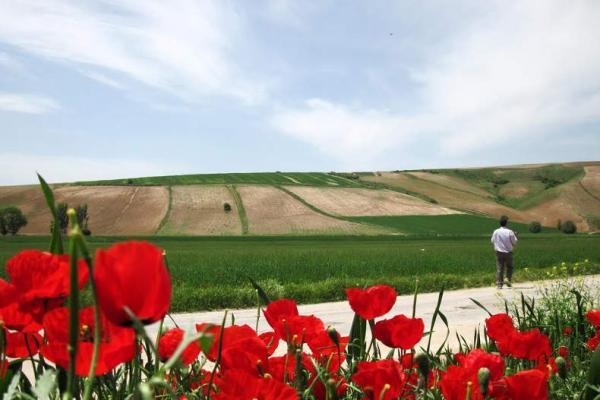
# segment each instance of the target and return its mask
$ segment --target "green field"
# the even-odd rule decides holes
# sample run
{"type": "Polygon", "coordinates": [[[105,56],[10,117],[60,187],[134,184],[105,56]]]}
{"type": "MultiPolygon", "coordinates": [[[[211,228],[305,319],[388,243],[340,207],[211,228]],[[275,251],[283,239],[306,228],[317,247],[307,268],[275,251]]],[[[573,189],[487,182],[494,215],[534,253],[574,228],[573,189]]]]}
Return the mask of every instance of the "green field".
{"type": "Polygon", "coordinates": [[[263,173],[234,173],[200,174],[148,177],[110,180],[90,181],[75,182],[74,185],[179,185],[202,184],[258,184],[281,185],[296,185],[340,187],[360,187],[358,180],[349,178],[350,174],[333,174],[318,172],[308,172],[304,173],[292,172],[265,172],[263,173]]]}
{"type": "MultiPolygon", "coordinates": [[[[345,299],[345,287],[384,283],[395,286],[400,293],[412,293],[417,277],[422,291],[438,291],[444,284],[448,289],[492,285],[494,281],[494,259],[487,235],[451,238],[401,237],[303,237],[177,238],[155,237],[151,241],[166,249],[172,273],[174,288],[172,310],[177,312],[252,306],[256,304],[256,295],[248,281],[248,277],[255,279],[274,297],[292,297],[301,302],[316,302],[345,299]]],[[[580,235],[549,235],[523,237],[515,254],[516,280],[543,279],[552,268],[562,262],[568,263],[590,261],[578,273],[600,273],[600,236],[580,235]]],[[[0,261],[3,265],[10,256],[25,248],[48,248],[48,237],[5,237],[0,240],[0,261]]],[[[91,247],[106,246],[120,239],[95,237],[90,240],[91,247]]]]}
{"type": "MultiPolygon", "coordinates": [[[[498,220],[492,218],[481,216],[465,214],[457,214],[453,215],[419,216],[382,216],[356,217],[346,218],[349,220],[362,223],[367,223],[393,229],[406,234],[429,235],[484,235],[489,234],[498,227],[498,220]]],[[[528,226],[524,224],[509,222],[509,227],[521,233],[528,233],[528,226]]],[[[553,233],[557,233],[556,229],[544,228],[544,232],[553,233]]]]}

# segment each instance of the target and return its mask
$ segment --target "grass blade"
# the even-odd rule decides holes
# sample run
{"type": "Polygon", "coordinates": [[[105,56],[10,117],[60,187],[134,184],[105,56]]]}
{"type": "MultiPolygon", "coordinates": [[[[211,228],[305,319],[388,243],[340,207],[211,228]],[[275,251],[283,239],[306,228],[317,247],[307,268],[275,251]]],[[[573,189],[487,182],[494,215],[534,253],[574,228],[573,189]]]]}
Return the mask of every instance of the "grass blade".
{"type": "Polygon", "coordinates": [[[58,217],[56,210],[54,196],[52,190],[44,179],[40,174],[37,174],[40,184],[43,193],[47,204],[53,217],[52,239],[51,241],[50,252],[54,254],[64,254],[64,248],[60,231],[58,217]]]}

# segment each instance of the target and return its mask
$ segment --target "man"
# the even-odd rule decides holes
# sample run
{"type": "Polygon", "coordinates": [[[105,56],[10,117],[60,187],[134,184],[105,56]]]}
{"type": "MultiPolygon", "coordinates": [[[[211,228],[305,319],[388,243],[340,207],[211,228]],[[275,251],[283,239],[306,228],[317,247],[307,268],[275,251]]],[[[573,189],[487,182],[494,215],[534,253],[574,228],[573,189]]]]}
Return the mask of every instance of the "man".
{"type": "Polygon", "coordinates": [[[503,215],[500,219],[500,227],[493,232],[491,239],[496,254],[497,284],[498,289],[502,289],[504,281],[504,270],[506,269],[507,286],[512,287],[513,258],[512,256],[513,246],[518,242],[517,233],[507,228],[508,217],[503,215]]]}

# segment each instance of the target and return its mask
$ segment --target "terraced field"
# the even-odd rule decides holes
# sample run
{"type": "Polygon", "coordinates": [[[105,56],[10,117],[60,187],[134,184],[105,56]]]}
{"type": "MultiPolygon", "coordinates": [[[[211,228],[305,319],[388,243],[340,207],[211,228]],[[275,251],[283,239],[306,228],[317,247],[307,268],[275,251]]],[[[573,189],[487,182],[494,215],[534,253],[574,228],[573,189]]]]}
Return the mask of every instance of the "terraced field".
{"type": "MultiPolygon", "coordinates": [[[[547,227],[556,227],[558,220],[575,222],[580,232],[600,231],[600,161],[564,164],[525,165],[505,167],[383,172],[335,173],[312,172],[308,173],[280,172],[186,175],[136,178],[54,185],[58,202],[65,201],[71,205],[88,204],[92,234],[105,235],[268,235],[346,234],[355,235],[404,234],[431,229],[425,219],[414,219],[411,223],[424,224],[413,229],[398,221],[404,216],[450,215],[460,213],[489,217],[495,220],[501,215],[508,215],[512,221],[526,224],[537,220],[547,227]],[[231,211],[224,211],[224,203],[230,203],[231,211]]],[[[30,222],[21,232],[28,234],[47,234],[51,220],[38,186],[0,187],[0,206],[15,205],[23,210],[30,222]]]]}

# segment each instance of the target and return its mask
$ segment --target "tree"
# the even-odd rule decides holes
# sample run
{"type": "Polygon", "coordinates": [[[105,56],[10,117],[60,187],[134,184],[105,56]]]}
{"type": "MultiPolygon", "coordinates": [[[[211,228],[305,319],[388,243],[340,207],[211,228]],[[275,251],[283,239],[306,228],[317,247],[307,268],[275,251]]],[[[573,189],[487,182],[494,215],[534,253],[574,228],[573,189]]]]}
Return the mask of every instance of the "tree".
{"type": "Polygon", "coordinates": [[[87,204],[82,204],[84,205],[78,205],[75,209],[77,221],[84,235],[88,236],[92,233],[91,232],[88,227],[89,216],[88,215],[88,208],[87,204]]]}
{"type": "Polygon", "coordinates": [[[529,224],[529,231],[532,233],[540,233],[542,229],[541,223],[537,221],[534,221],[529,224]]]}
{"type": "Polygon", "coordinates": [[[57,204],[56,209],[59,225],[60,232],[65,235],[67,230],[68,224],[68,215],[67,217],[68,204],[66,203],[61,203],[57,204]]]}
{"type": "Polygon", "coordinates": [[[225,202],[224,205],[224,211],[226,212],[230,212],[232,209],[231,205],[227,202],[225,202]]]}
{"type": "Polygon", "coordinates": [[[3,235],[9,233],[12,235],[16,235],[21,228],[27,224],[27,219],[20,209],[16,207],[11,206],[5,208],[0,211],[0,231],[3,235]]]}
{"type": "Polygon", "coordinates": [[[577,229],[576,224],[572,221],[569,220],[565,221],[561,224],[560,229],[563,233],[570,234],[576,233],[577,229]]]}

